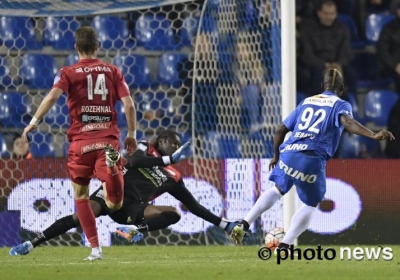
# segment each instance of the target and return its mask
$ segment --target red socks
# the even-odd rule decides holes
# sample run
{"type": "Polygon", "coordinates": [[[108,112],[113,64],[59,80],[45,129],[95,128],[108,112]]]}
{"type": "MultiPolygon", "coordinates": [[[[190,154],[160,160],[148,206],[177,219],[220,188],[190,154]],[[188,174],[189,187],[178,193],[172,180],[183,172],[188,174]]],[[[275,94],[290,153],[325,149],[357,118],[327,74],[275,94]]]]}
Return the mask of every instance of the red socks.
{"type": "Polygon", "coordinates": [[[99,246],[99,242],[95,218],[94,214],[90,206],[89,199],[78,199],[80,200],[75,200],[76,204],[78,217],[80,221],[81,226],[90,243],[92,248],[100,247],[99,246]]]}

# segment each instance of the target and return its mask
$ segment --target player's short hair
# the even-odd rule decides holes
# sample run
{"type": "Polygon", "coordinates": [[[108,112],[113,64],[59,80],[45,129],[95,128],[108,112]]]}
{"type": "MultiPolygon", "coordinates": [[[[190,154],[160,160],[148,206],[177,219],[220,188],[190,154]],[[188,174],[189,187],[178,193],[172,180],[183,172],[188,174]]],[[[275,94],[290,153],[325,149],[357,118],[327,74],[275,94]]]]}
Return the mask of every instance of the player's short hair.
{"type": "Polygon", "coordinates": [[[332,91],[338,94],[342,93],[344,87],[343,78],[342,74],[336,69],[329,69],[329,70],[325,72],[323,84],[323,89],[332,91]]]}
{"type": "Polygon", "coordinates": [[[321,11],[324,5],[332,6],[332,5],[336,7],[337,7],[337,6],[334,0],[323,0],[319,1],[319,2],[317,6],[317,11],[321,11]]]}
{"type": "Polygon", "coordinates": [[[96,32],[93,27],[88,26],[84,26],[86,27],[81,27],[76,31],[75,36],[75,41],[77,49],[80,53],[86,54],[89,55],[94,53],[98,48],[98,37],[96,32]]]}
{"type": "Polygon", "coordinates": [[[179,134],[175,131],[171,130],[162,130],[162,131],[158,133],[156,138],[153,144],[157,150],[158,148],[158,144],[160,140],[165,139],[170,137],[174,137],[173,138],[177,136],[180,140],[181,139],[179,134]]]}

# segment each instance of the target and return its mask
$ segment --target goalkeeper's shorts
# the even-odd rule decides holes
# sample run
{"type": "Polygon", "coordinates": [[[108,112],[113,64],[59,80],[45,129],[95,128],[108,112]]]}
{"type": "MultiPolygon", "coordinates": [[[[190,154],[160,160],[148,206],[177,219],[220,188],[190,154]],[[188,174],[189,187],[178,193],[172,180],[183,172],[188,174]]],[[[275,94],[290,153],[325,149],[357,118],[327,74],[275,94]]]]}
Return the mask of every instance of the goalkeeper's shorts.
{"type": "Polygon", "coordinates": [[[133,199],[133,197],[129,200],[125,198],[122,207],[118,210],[110,210],[106,205],[105,201],[102,187],[101,187],[91,194],[90,200],[98,202],[101,206],[102,210],[100,215],[104,216],[108,215],[114,222],[125,225],[138,224],[144,220],[144,211],[146,207],[151,205],[143,202],[138,199],[133,199]]]}
{"type": "Polygon", "coordinates": [[[301,201],[307,205],[315,207],[318,203],[322,201],[326,192],[326,160],[322,159],[312,153],[296,152],[285,152],[280,155],[280,159],[271,174],[269,178],[271,181],[275,182],[282,193],[285,194],[295,185],[297,190],[298,195],[301,201]]]}

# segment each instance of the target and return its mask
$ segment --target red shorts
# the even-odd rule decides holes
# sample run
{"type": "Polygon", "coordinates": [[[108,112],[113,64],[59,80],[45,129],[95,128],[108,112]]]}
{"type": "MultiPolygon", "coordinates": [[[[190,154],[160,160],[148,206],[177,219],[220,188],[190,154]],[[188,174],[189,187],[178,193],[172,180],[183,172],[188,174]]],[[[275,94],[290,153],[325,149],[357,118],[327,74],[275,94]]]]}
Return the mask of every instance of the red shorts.
{"type": "MultiPolygon", "coordinates": [[[[89,185],[91,178],[97,178],[102,182],[106,181],[105,175],[108,175],[104,147],[109,144],[113,146],[115,150],[119,150],[119,140],[113,137],[102,138],[83,140],[76,140],[71,142],[68,153],[68,167],[71,181],[75,183],[84,186],[89,185]]],[[[122,171],[122,167],[121,160],[116,164],[120,171],[122,171]]],[[[115,176],[123,176],[122,172],[115,176]]]]}

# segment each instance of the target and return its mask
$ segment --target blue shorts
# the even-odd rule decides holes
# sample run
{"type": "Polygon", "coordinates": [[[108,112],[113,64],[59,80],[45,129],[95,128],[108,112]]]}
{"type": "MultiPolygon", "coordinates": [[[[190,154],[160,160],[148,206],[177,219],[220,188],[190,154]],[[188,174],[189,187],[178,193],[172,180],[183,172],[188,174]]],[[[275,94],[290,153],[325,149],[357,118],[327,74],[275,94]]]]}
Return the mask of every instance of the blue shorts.
{"type": "Polygon", "coordinates": [[[322,201],[326,192],[326,160],[300,152],[288,152],[280,154],[280,159],[269,177],[270,180],[276,183],[280,190],[285,194],[295,185],[297,190],[298,195],[301,201],[307,205],[315,207],[318,203],[322,201]]]}

